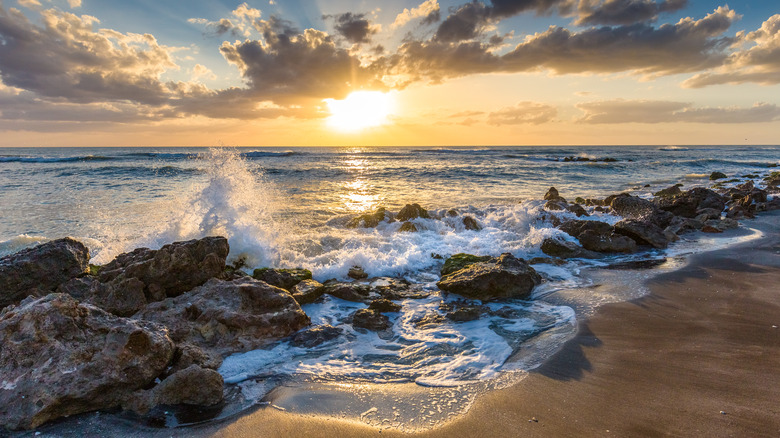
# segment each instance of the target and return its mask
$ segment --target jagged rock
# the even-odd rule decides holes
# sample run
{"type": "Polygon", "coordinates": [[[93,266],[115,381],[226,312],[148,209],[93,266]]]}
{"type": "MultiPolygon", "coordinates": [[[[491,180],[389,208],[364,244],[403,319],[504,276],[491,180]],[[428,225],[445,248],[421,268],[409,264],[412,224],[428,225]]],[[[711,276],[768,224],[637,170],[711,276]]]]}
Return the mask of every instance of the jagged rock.
{"type": "Polygon", "coordinates": [[[194,365],[204,368],[217,370],[222,362],[222,357],[219,355],[201,348],[185,342],[177,344],[174,353],[171,367],[165,371],[165,375],[171,375],[179,371],[194,365]]]}
{"type": "Polygon", "coordinates": [[[566,258],[595,258],[599,255],[585,249],[573,242],[566,241],[553,238],[545,238],[541,245],[541,251],[545,254],[553,257],[566,258]]]}
{"type": "Polygon", "coordinates": [[[578,217],[588,217],[589,215],[585,209],[580,205],[578,204],[574,204],[567,207],[568,211],[573,213],[578,217]]]}
{"type": "Polygon", "coordinates": [[[613,195],[605,199],[605,203],[613,209],[614,213],[629,219],[641,219],[646,218],[654,213],[658,209],[652,202],[638,197],[623,193],[618,195],[613,195]]]}
{"type": "Polygon", "coordinates": [[[200,406],[211,406],[221,402],[223,398],[223,377],[216,371],[212,369],[199,367],[198,365],[192,365],[173,374],[151,389],[138,391],[127,398],[123,404],[123,408],[132,410],[139,413],[145,413],[155,406],[160,405],[175,405],[182,404],[200,406]]]}
{"type": "Polygon", "coordinates": [[[400,227],[398,231],[401,232],[418,232],[418,229],[414,223],[408,222],[404,222],[400,227]]]}
{"type": "Polygon", "coordinates": [[[483,312],[483,308],[479,306],[464,306],[456,309],[456,310],[446,313],[446,318],[451,320],[455,322],[466,322],[476,320],[480,317],[483,312]]]}
{"type": "Polygon", "coordinates": [[[668,241],[665,236],[662,229],[652,223],[629,219],[625,219],[615,224],[615,232],[627,236],[640,244],[649,245],[660,249],[668,247],[668,241]]]}
{"type": "Polygon", "coordinates": [[[697,215],[694,219],[704,222],[714,219],[719,219],[721,216],[721,211],[713,208],[707,208],[705,209],[701,209],[697,211],[697,215]]]}
{"type": "Polygon", "coordinates": [[[292,338],[290,343],[294,346],[304,348],[312,348],[337,338],[342,334],[342,330],[327,324],[319,325],[297,333],[292,338]]]}
{"type": "Polygon", "coordinates": [[[462,220],[462,222],[466,230],[473,230],[478,231],[482,229],[482,228],[473,217],[469,216],[464,216],[462,220]]]}
{"type": "Polygon", "coordinates": [[[358,309],[352,316],[352,325],[356,328],[364,328],[373,331],[381,331],[390,328],[389,318],[378,311],[369,309],[358,309]]]}
{"type": "Polygon", "coordinates": [[[358,280],[368,278],[368,276],[365,272],[362,267],[358,266],[354,266],[349,269],[348,273],[348,277],[358,280]]]}
{"type": "Polygon", "coordinates": [[[716,171],[713,171],[709,177],[710,180],[715,180],[727,178],[727,174],[726,176],[724,173],[716,171]]]}
{"type": "Polygon", "coordinates": [[[380,222],[386,219],[389,215],[384,207],[380,207],[373,213],[364,214],[350,220],[346,225],[347,228],[356,228],[360,227],[367,228],[374,228],[378,226],[380,222]]]}
{"type": "Polygon", "coordinates": [[[550,188],[545,194],[543,199],[546,201],[553,201],[566,203],[566,200],[562,197],[560,196],[558,191],[554,187],[550,187],[550,188]]]}
{"type": "Polygon", "coordinates": [[[718,194],[711,190],[703,188],[694,188],[672,198],[657,198],[656,202],[659,208],[675,215],[690,218],[695,218],[698,210],[703,209],[712,208],[721,211],[725,208],[725,200],[718,194]]]}
{"type": "Polygon", "coordinates": [[[309,324],[309,319],[288,291],[248,277],[229,281],[213,279],[184,295],[147,305],[145,309],[136,314],[133,318],[159,322],[169,328],[171,338],[178,343],[185,342],[198,346],[208,351],[223,355],[257,348],[290,334],[309,324]]]}
{"type": "Polygon", "coordinates": [[[441,269],[440,274],[442,277],[459,270],[467,267],[475,263],[488,261],[493,258],[489,256],[478,256],[462,253],[458,253],[448,258],[441,269]]]}
{"type": "Polygon", "coordinates": [[[584,248],[591,251],[613,253],[634,253],[637,249],[637,245],[635,241],[628,237],[614,233],[605,234],[601,234],[591,230],[587,230],[578,236],[578,239],[584,248]]]}
{"type": "Polygon", "coordinates": [[[667,188],[666,188],[654,193],[653,195],[657,197],[673,197],[681,194],[682,192],[680,189],[680,185],[674,185],[667,188]]]}
{"type": "Polygon", "coordinates": [[[541,282],[541,277],[522,259],[516,258],[509,253],[505,253],[495,259],[474,263],[466,267],[443,276],[437,285],[440,289],[470,298],[486,300],[498,298],[519,298],[524,299],[529,297],[534,287],[541,282]]]}
{"type": "Polygon", "coordinates": [[[23,300],[18,306],[8,307],[0,313],[0,424],[10,429],[34,428],[52,419],[88,411],[116,407],[131,393],[152,383],[168,366],[173,356],[174,346],[164,327],[154,323],[117,317],[89,304],[81,304],[66,294],[51,294],[43,298],[23,300]]]}
{"type": "Polygon", "coordinates": [[[254,270],[252,277],[265,282],[271,285],[284,289],[289,290],[299,283],[304,280],[312,279],[312,273],[308,270],[299,268],[297,269],[283,269],[262,268],[254,270]]]}
{"type": "Polygon", "coordinates": [[[715,228],[721,231],[726,231],[726,230],[738,228],[739,224],[736,220],[728,218],[721,219],[715,219],[709,220],[705,222],[705,227],[707,226],[715,228]]]}
{"type": "Polygon", "coordinates": [[[351,283],[333,282],[328,281],[324,285],[324,293],[344,300],[356,302],[363,302],[368,299],[370,292],[370,287],[366,285],[355,284],[351,283]]]}
{"type": "Polygon", "coordinates": [[[225,268],[225,261],[229,251],[228,241],[223,237],[207,237],[202,239],[168,244],[157,250],[151,250],[147,248],[140,248],[128,253],[121,254],[117,258],[100,269],[98,279],[103,283],[113,282],[116,286],[126,279],[135,278],[145,283],[144,292],[147,302],[159,301],[168,297],[174,297],[203,284],[211,278],[221,275],[225,268]]]}
{"type": "Polygon", "coordinates": [[[548,210],[555,211],[562,211],[567,210],[568,205],[564,202],[559,201],[555,200],[550,200],[545,203],[544,208],[548,210]]]}
{"type": "Polygon", "coordinates": [[[753,218],[754,214],[749,210],[740,205],[733,205],[727,210],[726,217],[732,219],[753,218]]]}
{"type": "Polygon", "coordinates": [[[415,204],[408,204],[400,210],[396,217],[397,221],[407,221],[414,218],[430,218],[428,212],[418,204],[414,203],[415,204]]]}
{"type": "Polygon", "coordinates": [[[324,294],[325,286],[313,279],[307,279],[301,281],[292,288],[291,291],[293,298],[301,305],[314,302],[324,294]]]}
{"type": "Polygon", "coordinates": [[[89,251],[83,244],[70,238],[64,238],[49,242],[0,258],[0,309],[16,302],[30,295],[36,296],[43,296],[55,290],[59,285],[88,272],[89,251]]]}
{"type": "Polygon", "coordinates": [[[57,292],[69,294],[81,302],[88,302],[114,315],[127,317],[132,315],[144,308],[147,303],[144,292],[145,284],[136,278],[120,278],[108,283],[100,283],[96,278],[89,276],[88,277],[74,278],[58,287],[57,292]]]}
{"type": "Polygon", "coordinates": [[[368,308],[371,310],[375,310],[382,313],[387,312],[397,312],[401,310],[401,305],[394,303],[387,299],[379,299],[372,301],[368,308]]]}
{"type": "Polygon", "coordinates": [[[375,294],[389,300],[418,299],[430,297],[430,292],[422,288],[421,284],[412,285],[406,279],[388,278],[379,278],[370,285],[371,294],[375,294]]]}

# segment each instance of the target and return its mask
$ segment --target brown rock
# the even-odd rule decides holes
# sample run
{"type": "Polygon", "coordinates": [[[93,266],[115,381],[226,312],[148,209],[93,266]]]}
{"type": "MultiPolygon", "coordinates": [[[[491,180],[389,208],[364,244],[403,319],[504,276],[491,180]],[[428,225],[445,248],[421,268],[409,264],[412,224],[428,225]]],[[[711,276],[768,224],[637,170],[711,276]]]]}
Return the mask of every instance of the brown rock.
{"type": "Polygon", "coordinates": [[[509,253],[505,253],[493,260],[475,263],[444,276],[437,284],[440,289],[470,298],[488,300],[498,298],[519,298],[524,299],[529,297],[534,287],[541,282],[541,277],[522,259],[516,258],[509,253]]]}
{"type": "Polygon", "coordinates": [[[291,289],[292,296],[300,305],[307,304],[315,301],[324,294],[325,286],[313,279],[308,279],[300,282],[291,289]]]}
{"type": "Polygon", "coordinates": [[[373,331],[382,331],[390,328],[389,318],[378,311],[369,309],[358,309],[352,316],[352,325],[356,328],[364,328],[373,331]]]}
{"type": "Polygon", "coordinates": [[[402,221],[407,221],[414,218],[430,218],[430,217],[426,209],[422,208],[419,204],[415,203],[413,204],[408,204],[400,210],[396,218],[397,220],[402,221]]]}
{"type": "Polygon", "coordinates": [[[414,223],[408,222],[404,222],[400,227],[398,231],[401,232],[418,232],[418,229],[414,223]]]}
{"type": "Polygon", "coordinates": [[[310,270],[300,268],[296,269],[283,269],[261,268],[259,269],[255,269],[252,276],[256,279],[263,281],[269,284],[283,289],[290,290],[296,285],[302,281],[307,280],[312,278],[312,274],[310,270]]]}

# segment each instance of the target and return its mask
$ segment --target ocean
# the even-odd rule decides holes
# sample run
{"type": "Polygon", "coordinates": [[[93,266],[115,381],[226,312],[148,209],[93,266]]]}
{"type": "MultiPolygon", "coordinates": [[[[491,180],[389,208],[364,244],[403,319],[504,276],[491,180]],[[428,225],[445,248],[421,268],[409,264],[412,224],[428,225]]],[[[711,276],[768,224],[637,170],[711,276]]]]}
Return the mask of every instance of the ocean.
{"type": "MultiPolygon", "coordinates": [[[[493,256],[508,252],[528,260],[544,256],[539,247],[545,237],[572,239],[541,218],[544,193],[552,186],[571,203],[576,197],[601,198],[624,191],[643,197],[680,182],[684,189],[712,186],[709,176],[714,171],[726,173],[725,187],[752,180],[758,185],[780,162],[780,146],[593,146],[565,147],[160,148],[0,148],[0,257],[50,239],[70,236],[82,241],[91,249],[92,263],[105,264],[122,252],[211,235],[227,236],[231,249],[228,262],[245,259],[248,267],[310,268],[316,280],[347,279],[348,268],[359,265],[379,284],[401,278],[419,286],[427,297],[403,300],[403,309],[392,317],[392,336],[352,329],[348,321],[350,314],[365,305],[327,296],[321,301],[302,306],[314,323],[341,327],[342,337],[309,350],[282,341],[263,349],[227,357],[219,371],[234,388],[237,410],[261,402],[300,412],[323,412],[323,404],[300,402],[299,394],[319,394],[320,399],[341,400],[327,410],[371,424],[396,424],[403,428],[427,427],[464,410],[478,393],[516,381],[556,351],[576,330],[576,321],[603,303],[628,300],[644,295],[643,281],[656,272],[682,265],[686,255],[760,237],[744,220],[740,229],[720,235],[688,234],[668,249],[605,257],[597,260],[571,259],[562,264],[539,262],[532,265],[545,279],[530,301],[514,300],[488,303],[489,316],[467,322],[442,321],[422,327],[419,322],[463,298],[443,294],[435,287],[443,259],[457,253],[493,256]],[[399,233],[400,223],[381,223],[377,228],[347,228],[348,220],[383,206],[394,213],[409,203],[418,203],[431,213],[432,219],[414,219],[418,233],[399,233]],[[343,397],[345,385],[415,385],[418,401],[398,404],[392,391],[363,391],[365,397],[343,397]],[[650,270],[602,268],[628,264],[655,266],[650,270]],[[462,217],[473,217],[482,229],[467,230],[462,217]]],[[[614,224],[622,218],[590,210],[591,218],[614,224]]],[[[558,216],[574,218],[568,211],[558,216]]]]}

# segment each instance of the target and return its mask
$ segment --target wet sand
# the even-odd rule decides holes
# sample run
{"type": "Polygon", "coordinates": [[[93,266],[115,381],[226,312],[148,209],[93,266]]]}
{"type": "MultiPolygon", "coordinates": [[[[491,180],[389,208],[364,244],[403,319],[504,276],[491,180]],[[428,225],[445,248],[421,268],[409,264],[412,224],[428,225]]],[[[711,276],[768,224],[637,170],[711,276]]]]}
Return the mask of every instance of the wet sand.
{"type": "MultiPolygon", "coordinates": [[[[601,306],[592,318],[579,322],[579,333],[544,364],[515,386],[481,395],[466,414],[437,428],[419,433],[423,437],[677,436],[740,437],[780,437],[780,254],[780,211],[744,223],[762,230],[766,236],[728,249],[693,256],[685,268],[655,277],[648,284],[651,294],[637,300],[601,306]]],[[[123,436],[306,437],[411,436],[392,429],[380,429],[334,418],[299,415],[266,407],[229,419],[206,425],[179,429],[155,430],[107,424],[93,414],[79,424],[44,426],[42,436],[72,436],[111,435],[120,430],[123,436]]]]}

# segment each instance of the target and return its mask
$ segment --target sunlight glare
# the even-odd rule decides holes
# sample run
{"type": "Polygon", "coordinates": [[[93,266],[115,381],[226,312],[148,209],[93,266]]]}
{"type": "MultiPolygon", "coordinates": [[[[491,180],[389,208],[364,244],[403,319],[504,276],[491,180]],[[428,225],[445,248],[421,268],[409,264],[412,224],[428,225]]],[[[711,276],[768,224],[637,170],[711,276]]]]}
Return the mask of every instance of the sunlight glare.
{"type": "Polygon", "coordinates": [[[388,123],[388,116],[393,112],[393,100],[390,94],[377,91],[358,91],[350,94],[343,100],[325,99],[327,105],[331,115],[327,120],[328,125],[333,128],[344,131],[355,131],[388,123]]]}

